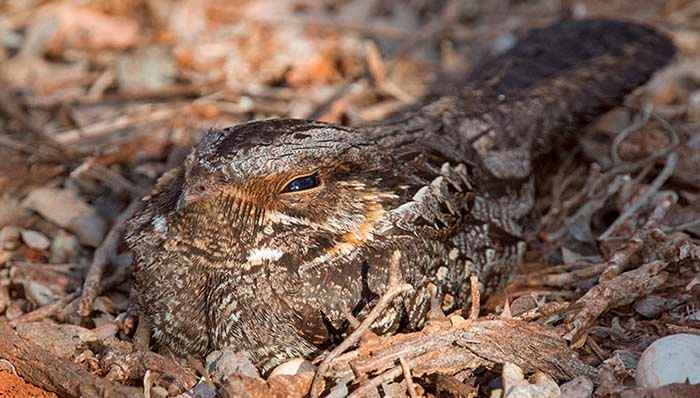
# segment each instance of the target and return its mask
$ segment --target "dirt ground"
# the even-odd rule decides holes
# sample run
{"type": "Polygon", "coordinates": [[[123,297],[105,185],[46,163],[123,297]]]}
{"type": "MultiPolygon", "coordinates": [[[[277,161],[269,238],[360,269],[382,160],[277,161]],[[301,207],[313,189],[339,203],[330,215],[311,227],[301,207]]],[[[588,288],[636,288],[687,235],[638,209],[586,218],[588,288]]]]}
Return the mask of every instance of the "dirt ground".
{"type": "Polygon", "coordinates": [[[32,385],[25,382],[19,377],[13,374],[4,371],[0,371],[0,397],[13,398],[56,398],[55,394],[46,392],[32,385]]]}

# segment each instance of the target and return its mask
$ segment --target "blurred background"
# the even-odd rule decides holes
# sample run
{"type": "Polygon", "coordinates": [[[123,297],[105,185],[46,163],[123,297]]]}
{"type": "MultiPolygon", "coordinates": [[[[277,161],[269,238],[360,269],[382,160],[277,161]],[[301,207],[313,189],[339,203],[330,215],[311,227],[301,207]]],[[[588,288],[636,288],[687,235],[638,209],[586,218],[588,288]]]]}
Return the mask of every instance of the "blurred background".
{"type": "MultiPolygon", "coordinates": [[[[352,125],[375,121],[419,97],[426,83],[439,70],[464,70],[485,55],[510,49],[519,33],[563,17],[608,16],[647,21],[672,33],[685,57],[695,60],[700,46],[700,2],[687,0],[609,1],[520,0],[259,0],[105,0],[83,1],[8,0],[0,2],[0,81],[2,85],[0,129],[12,137],[5,137],[1,151],[42,142],[42,154],[28,154],[46,161],[66,150],[109,168],[133,166],[129,180],[151,179],[173,164],[162,161],[169,156],[181,156],[171,148],[186,148],[197,139],[203,128],[269,117],[309,117],[352,125]]],[[[653,101],[661,106],[679,105],[696,86],[699,68],[686,67],[683,79],[668,79],[654,88],[653,101]],[[681,80],[694,84],[679,86],[681,80]]],[[[9,154],[0,174],[0,188],[14,188],[28,181],[16,178],[30,172],[32,180],[43,181],[65,170],[46,166],[27,171],[26,158],[9,154]]],[[[700,94],[695,94],[692,106],[697,107],[700,94]]]]}

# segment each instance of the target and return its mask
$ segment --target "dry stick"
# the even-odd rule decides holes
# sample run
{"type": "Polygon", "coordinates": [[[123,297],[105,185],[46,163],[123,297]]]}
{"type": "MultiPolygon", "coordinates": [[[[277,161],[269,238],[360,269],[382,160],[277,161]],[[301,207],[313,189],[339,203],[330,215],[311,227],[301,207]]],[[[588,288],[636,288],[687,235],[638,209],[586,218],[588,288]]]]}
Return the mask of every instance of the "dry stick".
{"type": "Polygon", "coordinates": [[[313,381],[310,394],[312,398],[319,398],[321,391],[321,385],[325,375],[332,364],[333,360],[355,344],[361,339],[362,335],[369,330],[374,322],[398,295],[413,289],[412,285],[405,283],[401,283],[399,266],[400,252],[395,250],[390,261],[388,284],[387,289],[374,307],[356,330],[355,330],[327,355],[319,367],[313,381]]]}
{"type": "Polygon", "coordinates": [[[391,368],[400,357],[413,358],[449,346],[454,340],[454,336],[451,335],[453,330],[469,327],[472,323],[458,317],[452,317],[449,322],[441,321],[435,321],[447,327],[436,326],[437,331],[433,330],[425,334],[397,335],[389,338],[385,341],[399,340],[401,342],[394,344],[389,344],[388,348],[376,351],[373,349],[371,357],[360,361],[355,360],[359,358],[360,352],[356,357],[351,359],[356,361],[350,366],[353,373],[361,377],[379,370],[391,368]]]}
{"type": "MultiPolygon", "coordinates": [[[[510,362],[516,363],[520,367],[540,370],[558,379],[567,380],[582,374],[595,378],[595,369],[581,362],[563,340],[551,333],[550,329],[521,321],[510,319],[482,319],[464,327],[454,327],[447,323],[444,328],[434,328],[414,333],[417,338],[405,341],[405,337],[394,336],[388,339],[398,341],[397,346],[390,346],[385,350],[406,351],[403,357],[414,356],[406,362],[412,370],[419,367],[418,374],[427,374],[447,371],[456,373],[461,370],[510,362]],[[436,359],[433,363],[429,358],[436,359]]],[[[348,397],[352,398],[364,396],[373,391],[381,384],[399,377],[402,373],[402,366],[395,366],[376,377],[364,383],[348,397]]],[[[371,352],[372,357],[383,353],[371,352]]]]}
{"type": "Polygon", "coordinates": [[[640,117],[637,121],[626,127],[614,138],[611,148],[611,158],[615,164],[623,163],[623,161],[620,157],[619,152],[619,148],[622,142],[628,138],[633,133],[639,130],[647,124],[652,112],[652,107],[650,103],[649,105],[643,107],[640,117]]]}
{"type": "Polygon", "coordinates": [[[474,321],[478,318],[480,309],[480,296],[478,276],[472,275],[471,274],[470,279],[471,306],[469,317],[469,321],[474,321]]]}
{"type": "Polygon", "coordinates": [[[690,221],[686,223],[675,225],[676,226],[665,227],[662,229],[664,233],[671,233],[676,231],[680,231],[700,226],[700,219],[695,219],[697,220],[690,221]]]}
{"type": "MultiPolygon", "coordinates": [[[[391,372],[398,368],[394,365],[401,356],[407,359],[415,374],[428,374],[436,372],[454,372],[485,366],[490,367],[500,363],[511,362],[523,368],[531,368],[540,370],[562,380],[571,378],[582,374],[594,376],[595,370],[581,362],[561,338],[551,332],[551,328],[514,319],[479,319],[473,322],[463,321],[456,325],[449,321],[437,322],[422,331],[384,338],[380,347],[360,349],[353,369],[347,369],[340,364],[336,364],[337,372],[332,377],[341,378],[353,372],[365,374],[386,369],[391,372]]],[[[383,379],[400,376],[400,372],[386,375],[376,376],[383,379]]]]}
{"type": "MultiPolygon", "coordinates": [[[[36,322],[56,315],[60,318],[62,312],[64,319],[66,309],[73,308],[72,313],[77,311],[78,305],[82,289],[78,290],[54,302],[41,307],[31,312],[25,314],[10,322],[10,326],[14,327],[18,324],[23,323],[36,322]]],[[[129,274],[129,267],[125,267],[109,277],[102,282],[99,291],[100,294],[123,282],[129,274]]]]}
{"type": "MultiPolygon", "coordinates": [[[[635,254],[645,245],[649,244],[654,239],[658,240],[663,238],[656,239],[658,235],[651,232],[665,216],[669,209],[676,202],[676,198],[673,194],[666,197],[662,196],[661,203],[653,210],[652,214],[642,228],[636,231],[630,240],[624,247],[613,254],[608,261],[568,272],[532,275],[521,278],[517,285],[521,284],[528,287],[549,286],[557,287],[566,286],[581,280],[601,275],[600,281],[608,281],[628,269],[635,254]]],[[[563,269],[556,266],[546,272],[552,272],[563,269]]]]}
{"type": "Polygon", "coordinates": [[[92,374],[71,361],[62,359],[33,342],[21,338],[9,325],[0,323],[0,357],[10,362],[14,367],[19,375],[27,381],[48,391],[55,392],[60,396],[77,397],[103,397],[120,398],[139,397],[144,396],[139,388],[129,387],[103,379],[92,374]]]}
{"type": "Polygon", "coordinates": [[[594,287],[578,300],[576,304],[584,306],[582,310],[576,314],[571,322],[572,328],[563,338],[576,343],[591,324],[606,310],[631,303],[637,298],[650,293],[663,284],[668,278],[667,273],[662,272],[668,265],[669,261],[654,261],[622,274],[607,282],[602,283],[594,287]]]}
{"type": "MultiPolygon", "coordinates": [[[[400,367],[395,367],[371,380],[353,393],[350,397],[361,396],[386,381],[394,378],[403,373],[409,387],[410,393],[413,385],[410,373],[410,367],[415,366],[416,361],[415,358],[410,361],[410,364],[405,360],[403,355],[398,357],[400,363],[400,367]]],[[[480,294],[478,277],[474,275],[470,276],[471,301],[471,305],[469,317],[467,321],[462,320],[462,324],[459,328],[468,328],[471,323],[477,320],[480,309],[480,294]]],[[[382,359],[380,356],[375,359],[384,361],[389,360],[393,360],[394,354],[382,359]]],[[[365,373],[369,371],[372,366],[371,363],[365,373]]],[[[415,391],[411,395],[413,398],[415,391]]]]}
{"type": "Polygon", "coordinates": [[[573,164],[575,159],[578,154],[579,150],[575,150],[567,156],[553,180],[551,191],[551,196],[552,198],[550,207],[547,213],[542,218],[541,224],[544,226],[552,225],[553,220],[564,210],[563,201],[563,196],[566,190],[575,179],[580,177],[579,168],[570,169],[573,164]]]}
{"type": "MultiPolygon", "coordinates": [[[[114,273],[102,280],[97,291],[97,296],[117,286],[127,280],[132,273],[133,267],[131,266],[117,268],[114,273]]],[[[65,319],[77,313],[79,308],[81,297],[75,299],[60,312],[57,317],[60,319],[65,319]]]]}
{"type": "Polygon", "coordinates": [[[527,311],[514,317],[516,319],[527,321],[532,321],[543,317],[547,317],[555,314],[560,313],[569,307],[569,302],[562,302],[552,301],[533,309],[527,311]]]}
{"type": "Polygon", "coordinates": [[[661,253],[662,261],[656,261],[646,264],[639,268],[622,274],[593,288],[576,303],[584,308],[569,322],[574,328],[564,337],[575,342],[600,314],[611,308],[629,303],[637,297],[647,294],[664,282],[667,277],[666,273],[660,272],[670,263],[675,263],[689,259],[700,259],[700,247],[687,240],[667,241],[664,247],[657,248],[654,252],[661,253]]]}
{"type": "Polygon", "coordinates": [[[643,227],[634,234],[625,248],[614,255],[609,262],[609,266],[601,273],[600,281],[605,282],[610,280],[617,276],[628,268],[632,256],[644,246],[659,241],[663,242],[666,238],[662,231],[657,230],[653,230],[664,217],[670,208],[676,201],[676,196],[670,195],[662,199],[660,204],[656,207],[643,227]]]}
{"type": "MultiPolygon", "coordinates": [[[[379,376],[372,379],[368,382],[360,387],[347,397],[349,398],[357,398],[367,396],[369,392],[374,390],[386,381],[394,379],[403,373],[402,367],[398,366],[388,371],[383,373],[379,376]]],[[[415,366],[416,362],[414,359],[408,362],[409,367],[415,366]]]]}
{"type": "Polygon", "coordinates": [[[138,324],[136,330],[134,334],[134,347],[139,351],[148,351],[150,345],[151,333],[151,329],[150,325],[145,316],[141,315],[139,318],[138,324]]]}
{"type": "Polygon", "coordinates": [[[563,227],[558,230],[545,235],[546,240],[551,241],[557,240],[566,234],[570,230],[572,226],[578,223],[582,217],[587,217],[603,207],[608,198],[618,192],[622,185],[623,179],[617,176],[610,184],[607,188],[606,191],[599,196],[591,198],[584,204],[571,216],[566,219],[563,227]]]}
{"type": "Polygon", "coordinates": [[[92,310],[93,302],[99,293],[100,283],[105,269],[110,260],[116,252],[121,237],[126,227],[126,222],[142,207],[143,203],[140,199],[135,199],[130,204],[119,216],[101,245],[96,249],[91,266],[90,266],[83,285],[83,290],[78,312],[81,317],[88,317],[92,310]]]}
{"type": "Polygon", "coordinates": [[[78,291],[70,294],[52,303],[43,306],[31,312],[25,314],[11,321],[10,324],[13,328],[22,323],[36,322],[55,315],[74,300],[80,296],[80,292],[78,291]]]}
{"type": "Polygon", "coordinates": [[[349,21],[344,21],[337,18],[310,15],[306,16],[297,16],[291,17],[288,15],[283,16],[243,14],[239,8],[232,8],[218,7],[218,11],[223,15],[267,25],[272,25],[276,26],[280,24],[310,26],[314,26],[341,31],[352,31],[375,36],[383,37],[391,39],[401,39],[410,35],[414,34],[414,32],[384,23],[368,23],[349,21]]]}
{"type": "Polygon", "coordinates": [[[115,192],[119,193],[124,192],[128,193],[130,197],[134,199],[143,197],[146,194],[147,190],[139,186],[134,184],[120,174],[102,165],[95,162],[94,159],[88,159],[69,174],[73,178],[80,178],[83,174],[102,182],[115,192]]]}
{"type": "Polygon", "coordinates": [[[664,131],[668,134],[670,141],[669,145],[661,151],[652,155],[649,159],[657,158],[668,154],[665,166],[644,193],[619,216],[597,240],[603,241],[610,237],[625,221],[631,217],[655,195],[666,181],[671,177],[676,167],[679,160],[679,155],[673,150],[679,142],[679,137],[673,126],[658,115],[652,113],[652,116],[663,125],[664,131]]]}
{"type": "MultiPolygon", "coordinates": [[[[576,270],[557,274],[552,274],[528,276],[521,279],[517,284],[529,287],[549,286],[556,287],[568,286],[578,281],[588,279],[600,275],[600,282],[607,281],[618,275],[629,268],[634,257],[645,244],[649,243],[649,238],[654,237],[646,233],[650,229],[644,228],[637,231],[635,234],[624,247],[614,253],[607,261],[576,270]]],[[[664,200],[663,204],[668,203],[664,200]]]]}
{"type": "Polygon", "coordinates": [[[402,357],[399,359],[403,374],[406,383],[406,387],[411,398],[417,398],[417,392],[416,392],[411,373],[410,368],[406,360],[402,357]]]}
{"type": "Polygon", "coordinates": [[[643,194],[618,217],[613,223],[598,239],[599,241],[603,241],[610,237],[624,222],[635,214],[642,206],[646,205],[649,201],[659,190],[666,181],[670,178],[674,171],[679,160],[679,155],[673,151],[667,158],[666,164],[661,172],[643,194]]]}
{"type": "Polygon", "coordinates": [[[23,153],[29,156],[35,157],[48,162],[57,162],[68,163],[65,160],[63,155],[59,154],[54,151],[48,150],[51,147],[22,142],[5,135],[0,135],[0,145],[9,149],[23,153]]]}

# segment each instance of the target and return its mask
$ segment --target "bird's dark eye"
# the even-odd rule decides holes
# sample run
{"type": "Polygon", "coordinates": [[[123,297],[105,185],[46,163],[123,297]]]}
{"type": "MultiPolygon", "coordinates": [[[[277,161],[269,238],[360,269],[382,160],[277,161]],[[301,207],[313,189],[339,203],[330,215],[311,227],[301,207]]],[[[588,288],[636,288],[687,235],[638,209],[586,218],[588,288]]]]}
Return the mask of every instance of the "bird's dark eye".
{"type": "Polygon", "coordinates": [[[296,192],[310,189],[314,188],[320,185],[320,180],[318,172],[309,175],[298,177],[290,181],[281,192],[285,193],[292,192],[296,192]]]}

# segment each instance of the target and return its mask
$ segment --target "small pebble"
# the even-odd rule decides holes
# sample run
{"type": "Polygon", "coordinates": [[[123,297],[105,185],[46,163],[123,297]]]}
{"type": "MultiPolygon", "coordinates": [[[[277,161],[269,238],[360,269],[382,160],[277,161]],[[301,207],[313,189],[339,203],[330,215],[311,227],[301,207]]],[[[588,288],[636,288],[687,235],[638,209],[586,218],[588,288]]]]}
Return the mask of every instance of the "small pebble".
{"type": "Polygon", "coordinates": [[[0,240],[3,249],[8,250],[15,250],[20,244],[21,233],[21,229],[17,227],[13,226],[4,226],[0,231],[0,240]]]}
{"type": "Polygon", "coordinates": [[[219,382],[227,380],[229,375],[236,373],[246,376],[256,378],[260,377],[257,370],[248,356],[244,353],[227,350],[215,351],[206,356],[206,365],[210,375],[213,380],[219,382]]]}
{"type": "Polygon", "coordinates": [[[517,365],[510,363],[505,363],[502,372],[504,398],[530,398],[534,397],[543,398],[561,398],[561,392],[559,387],[551,377],[541,372],[535,372],[529,379],[525,379],[523,371],[517,365]]]}
{"type": "Polygon", "coordinates": [[[636,312],[645,317],[650,319],[655,318],[663,312],[668,309],[667,306],[668,300],[658,295],[653,295],[653,294],[644,297],[636,302],[633,307],[636,312]]]}
{"type": "Polygon", "coordinates": [[[160,386],[155,386],[151,388],[151,396],[154,398],[166,398],[168,395],[168,391],[164,388],[160,386]]]}
{"type": "Polygon", "coordinates": [[[309,361],[303,358],[293,358],[277,366],[270,374],[270,376],[294,375],[305,372],[311,372],[315,371],[315,366],[309,361]]]}
{"type": "Polygon", "coordinates": [[[51,303],[55,301],[60,298],[56,294],[50,287],[38,281],[29,280],[25,280],[22,284],[24,288],[26,298],[31,302],[40,307],[51,303]]]}
{"type": "Polygon", "coordinates": [[[561,396],[568,398],[589,398],[592,396],[594,388],[593,382],[586,376],[579,376],[574,379],[564,384],[560,387],[561,391],[561,396]]]}
{"type": "Polygon", "coordinates": [[[675,334],[658,339],[644,351],[637,365],[636,380],[638,386],[652,388],[674,383],[683,383],[687,380],[692,384],[700,383],[700,335],[684,334],[675,334]]]}
{"type": "Polygon", "coordinates": [[[20,299],[18,300],[13,300],[7,308],[5,312],[5,317],[6,315],[7,320],[13,320],[19,317],[24,314],[24,308],[26,304],[25,300],[20,299]]]}
{"type": "Polygon", "coordinates": [[[51,243],[49,239],[44,235],[38,231],[30,230],[21,230],[22,241],[23,240],[25,244],[31,248],[38,250],[46,250],[50,247],[51,243]]]}
{"type": "Polygon", "coordinates": [[[522,296],[515,298],[510,305],[511,311],[512,316],[517,316],[528,311],[532,309],[537,308],[537,302],[534,297],[528,295],[524,295],[526,296],[522,296]]]}
{"type": "Polygon", "coordinates": [[[93,247],[97,247],[102,241],[107,230],[107,225],[94,208],[88,204],[72,191],[67,189],[45,188],[40,188],[31,192],[23,202],[23,206],[35,211],[48,220],[76,234],[81,244],[93,247]]]}

